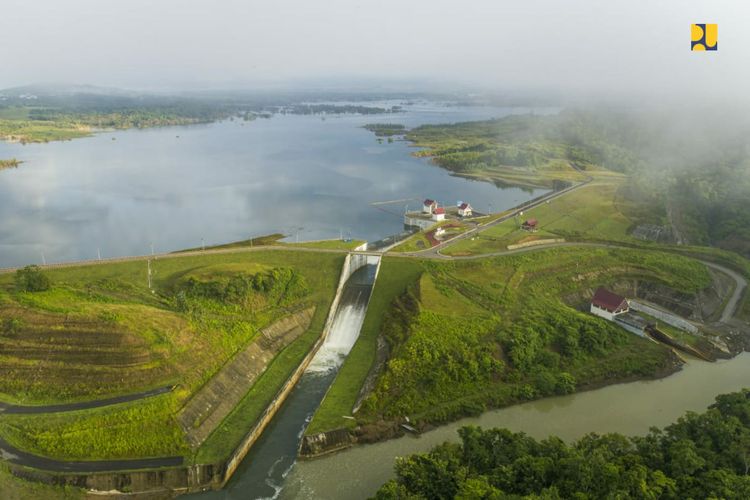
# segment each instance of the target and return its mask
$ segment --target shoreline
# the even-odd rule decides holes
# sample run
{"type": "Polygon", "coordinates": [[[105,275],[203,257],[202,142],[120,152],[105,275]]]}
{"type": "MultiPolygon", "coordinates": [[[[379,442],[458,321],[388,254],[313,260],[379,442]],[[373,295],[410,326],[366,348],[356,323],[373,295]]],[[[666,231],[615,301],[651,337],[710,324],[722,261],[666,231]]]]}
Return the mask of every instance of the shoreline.
{"type": "MultiPolygon", "coordinates": [[[[408,422],[417,429],[417,436],[455,423],[465,418],[478,417],[490,412],[518,406],[528,403],[541,401],[564,395],[548,395],[542,397],[526,400],[518,400],[505,405],[488,406],[478,414],[464,413],[439,423],[423,422],[425,423],[409,422],[404,420],[380,421],[351,429],[341,428],[333,429],[312,435],[304,435],[297,458],[303,460],[314,460],[349,449],[356,446],[366,446],[404,437],[409,433],[401,425],[408,422]],[[336,436],[333,446],[325,447],[312,453],[302,453],[303,448],[311,448],[315,446],[306,446],[305,442],[313,439],[327,441],[323,436],[336,436]],[[348,438],[347,443],[342,443],[342,433],[347,432],[348,438]],[[369,431],[365,435],[362,431],[369,431]]],[[[593,391],[607,387],[645,381],[653,381],[665,379],[682,371],[686,362],[672,351],[668,365],[650,375],[633,375],[609,380],[605,380],[579,385],[569,396],[593,391]]],[[[745,350],[734,352],[728,359],[733,359],[745,350]]],[[[715,363],[716,361],[695,360],[708,363],[715,363]]]]}

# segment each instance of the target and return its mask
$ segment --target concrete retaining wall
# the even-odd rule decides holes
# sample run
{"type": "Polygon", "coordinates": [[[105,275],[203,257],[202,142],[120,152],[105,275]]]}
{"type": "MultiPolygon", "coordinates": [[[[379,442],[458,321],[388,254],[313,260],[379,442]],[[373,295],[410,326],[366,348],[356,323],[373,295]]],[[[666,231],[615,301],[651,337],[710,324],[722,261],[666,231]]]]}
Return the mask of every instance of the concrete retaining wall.
{"type": "Polygon", "coordinates": [[[366,264],[372,256],[365,254],[348,254],[345,259],[335,297],[330,308],[323,332],[307,355],[279,391],[274,399],[232,454],[226,461],[215,464],[203,464],[155,470],[130,471],[83,474],[61,474],[24,467],[9,463],[7,465],[13,475],[24,479],[59,486],[74,486],[96,492],[97,496],[118,496],[127,495],[131,498],[163,498],[185,493],[222,488],[232,476],[253,445],[261,435],[303,374],[315,355],[326,339],[332,324],[344,284],[355,271],[366,264]]]}
{"type": "Polygon", "coordinates": [[[682,329],[694,334],[698,333],[698,329],[695,325],[684,319],[671,313],[652,307],[636,300],[630,300],[630,308],[644,313],[657,318],[668,324],[680,329],[682,329]]]}
{"type": "Polygon", "coordinates": [[[548,244],[560,243],[565,242],[565,239],[541,239],[537,240],[534,240],[522,243],[509,245],[507,247],[508,250],[512,250],[529,247],[548,244]]]}

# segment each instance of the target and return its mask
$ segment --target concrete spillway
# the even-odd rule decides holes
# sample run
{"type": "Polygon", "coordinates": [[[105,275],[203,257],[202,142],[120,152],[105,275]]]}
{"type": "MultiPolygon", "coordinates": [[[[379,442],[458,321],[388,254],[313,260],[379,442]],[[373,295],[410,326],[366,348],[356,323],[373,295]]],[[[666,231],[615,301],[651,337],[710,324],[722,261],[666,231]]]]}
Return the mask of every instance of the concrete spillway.
{"type": "Polygon", "coordinates": [[[332,324],[327,334],[326,340],[314,358],[307,371],[320,373],[338,369],[358,338],[365,315],[370,295],[377,273],[379,257],[365,256],[367,260],[359,262],[363,265],[353,272],[343,288],[338,306],[332,324]]]}
{"type": "Polygon", "coordinates": [[[325,340],[300,380],[279,411],[240,465],[233,478],[223,490],[203,493],[194,496],[202,500],[215,499],[277,498],[283,489],[287,476],[296,463],[297,452],[305,429],[334,379],[339,368],[358,338],[379,267],[379,256],[351,255],[346,262],[340,287],[329,320],[325,340]]]}

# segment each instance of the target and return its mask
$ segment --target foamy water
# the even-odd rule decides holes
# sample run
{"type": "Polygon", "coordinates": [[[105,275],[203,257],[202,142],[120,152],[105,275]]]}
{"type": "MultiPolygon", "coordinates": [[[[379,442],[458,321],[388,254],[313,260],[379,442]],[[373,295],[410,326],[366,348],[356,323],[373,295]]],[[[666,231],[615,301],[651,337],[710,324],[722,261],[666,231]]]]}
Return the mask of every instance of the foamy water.
{"type": "Polygon", "coordinates": [[[356,299],[340,307],[336,314],[332,327],[326,340],[308,367],[306,372],[326,372],[338,368],[352,348],[358,337],[366,312],[366,302],[365,297],[366,291],[358,290],[356,299]]]}

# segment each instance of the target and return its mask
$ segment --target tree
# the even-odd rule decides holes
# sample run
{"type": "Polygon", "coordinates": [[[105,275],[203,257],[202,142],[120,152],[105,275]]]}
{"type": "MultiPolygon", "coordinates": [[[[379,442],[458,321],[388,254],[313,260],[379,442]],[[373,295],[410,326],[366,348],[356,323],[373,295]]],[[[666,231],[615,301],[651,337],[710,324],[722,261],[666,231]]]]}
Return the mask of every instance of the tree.
{"type": "Polygon", "coordinates": [[[44,274],[39,266],[31,265],[18,270],[15,276],[15,283],[18,290],[30,292],[38,292],[48,290],[51,285],[49,278],[44,274]]]}

